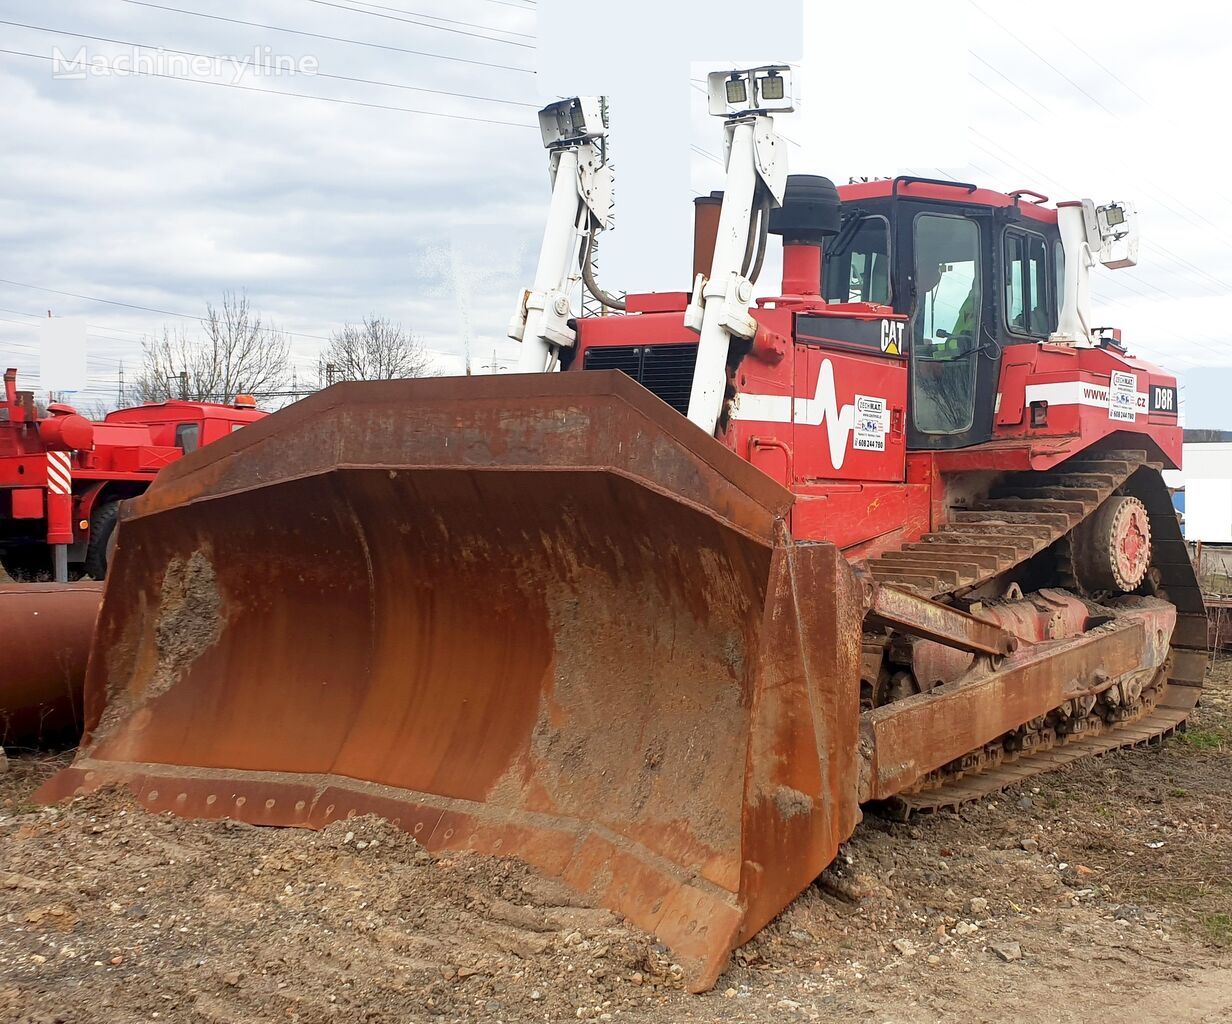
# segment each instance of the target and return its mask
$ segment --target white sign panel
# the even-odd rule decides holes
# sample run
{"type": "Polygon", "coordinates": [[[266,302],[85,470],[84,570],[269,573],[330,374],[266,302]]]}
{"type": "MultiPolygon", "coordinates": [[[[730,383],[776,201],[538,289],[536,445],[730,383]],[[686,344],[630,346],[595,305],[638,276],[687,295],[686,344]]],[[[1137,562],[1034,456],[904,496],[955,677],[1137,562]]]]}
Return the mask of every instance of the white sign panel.
{"type": "Polygon", "coordinates": [[[1185,502],[1184,523],[1186,540],[1224,544],[1232,542],[1232,479],[1187,479],[1185,485],[1185,502]]]}
{"type": "Polygon", "coordinates": [[[855,395],[856,414],[853,433],[853,446],[854,450],[875,451],[884,451],[886,447],[886,434],[888,430],[888,417],[885,398],[855,395]]]}
{"type": "Polygon", "coordinates": [[[1133,373],[1113,372],[1111,375],[1108,398],[1109,406],[1109,419],[1132,422],[1136,419],[1138,402],[1136,377],[1133,373]]]}
{"type": "Polygon", "coordinates": [[[56,392],[77,392],[85,390],[87,382],[86,347],[86,321],[80,318],[66,317],[51,317],[42,322],[40,334],[40,382],[43,389],[56,392]]]}

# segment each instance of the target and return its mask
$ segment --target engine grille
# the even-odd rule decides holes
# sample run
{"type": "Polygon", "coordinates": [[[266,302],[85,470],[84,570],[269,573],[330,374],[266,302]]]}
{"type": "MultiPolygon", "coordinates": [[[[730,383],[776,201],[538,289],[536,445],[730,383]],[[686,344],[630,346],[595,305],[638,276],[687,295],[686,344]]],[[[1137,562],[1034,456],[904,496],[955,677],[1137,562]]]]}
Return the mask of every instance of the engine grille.
{"type": "Polygon", "coordinates": [[[627,374],[681,414],[686,415],[698,348],[696,343],[662,345],[597,347],[585,350],[582,367],[587,370],[617,369],[627,374]]]}

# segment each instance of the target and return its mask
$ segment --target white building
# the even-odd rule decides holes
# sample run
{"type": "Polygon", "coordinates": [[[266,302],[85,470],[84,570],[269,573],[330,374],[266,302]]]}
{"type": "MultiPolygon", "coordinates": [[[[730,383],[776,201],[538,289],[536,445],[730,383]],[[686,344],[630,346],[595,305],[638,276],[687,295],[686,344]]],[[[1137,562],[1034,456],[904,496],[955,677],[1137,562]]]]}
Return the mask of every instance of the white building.
{"type": "Polygon", "coordinates": [[[1183,513],[1186,540],[1208,543],[1232,543],[1232,443],[1214,442],[1210,443],[1187,443],[1183,445],[1183,470],[1164,472],[1165,480],[1171,488],[1184,488],[1183,503],[1178,501],[1177,506],[1183,513]]]}

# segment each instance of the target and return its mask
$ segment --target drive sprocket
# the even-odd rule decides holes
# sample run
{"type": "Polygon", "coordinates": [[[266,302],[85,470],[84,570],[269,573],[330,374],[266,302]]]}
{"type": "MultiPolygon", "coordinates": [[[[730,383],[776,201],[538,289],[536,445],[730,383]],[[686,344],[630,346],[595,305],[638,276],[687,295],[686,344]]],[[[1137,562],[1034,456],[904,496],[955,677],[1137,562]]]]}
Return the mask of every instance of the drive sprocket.
{"type": "Polygon", "coordinates": [[[1072,546],[1074,569],[1079,585],[1088,592],[1106,591],[1131,593],[1142,584],[1151,563],[1151,529],[1147,509],[1139,498],[1126,495],[1113,495],[1075,531],[1072,546]]]}

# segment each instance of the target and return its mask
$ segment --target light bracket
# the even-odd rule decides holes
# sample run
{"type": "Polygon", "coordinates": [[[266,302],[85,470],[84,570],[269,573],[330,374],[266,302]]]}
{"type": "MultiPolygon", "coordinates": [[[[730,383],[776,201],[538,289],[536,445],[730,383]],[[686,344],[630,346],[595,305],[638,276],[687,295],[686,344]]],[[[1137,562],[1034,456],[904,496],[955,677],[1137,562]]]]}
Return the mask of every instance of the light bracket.
{"type": "Polygon", "coordinates": [[[713,72],[708,75],[709,114],[728,118],[738,118],[756,114],[790,113],[795,107],[790,65],[768,65],[755,68],[713,72]]]}
{"type": "Polygon", "coordinates": [[[550,149],[602,138],[607,135],[607,108],[605,96],[589,97],[572,97],[547,105],[539,111],[538,117],[544,147],[550,149]]]}
{"type": "Polygon", "coordinates": [[[1100,242],[1098,249],[1098,259],[1107,269],[1121,269],[1134,266],[1138,263],[1138,227],[1135,207],[1131,202],[1113,201],[1094,208],[1095,220],[1100,242]]]}

